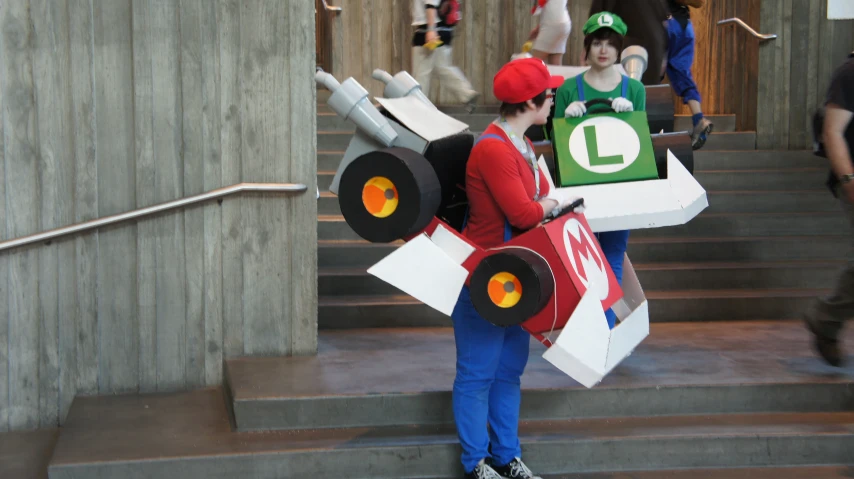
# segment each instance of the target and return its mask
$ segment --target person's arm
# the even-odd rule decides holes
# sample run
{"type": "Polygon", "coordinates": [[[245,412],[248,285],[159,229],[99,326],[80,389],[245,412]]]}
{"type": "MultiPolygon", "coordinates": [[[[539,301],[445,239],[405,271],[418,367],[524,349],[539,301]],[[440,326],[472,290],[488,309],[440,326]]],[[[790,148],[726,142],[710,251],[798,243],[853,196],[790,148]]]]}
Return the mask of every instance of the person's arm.
{"type": "Polygon", "coordinates": [[[425,38],[426,43],[429,43],[439,38],[436,30],[438,19],[438,2],[429,2],[425,2],[425,14],[427,21],[427,30],[425,38]]]}
{"type": "Polygon", "coordinates": [[[642,84],[638,82],[638,87],[634,96],[633,103],[633,107],[634,111],[646,111],[646,93],[645,88],[642,84]]]}
{"type": "MultiPolygon", "coordinates": [[[[854,116],[854,112],[845,109],[838,105],[832,103],[827,105],[823,131],[823,137],[826,154],[830,162],[831,168],[837,177],[854,174],[851,151],[846,139],[845,134],[854,116]]],[[[854,204],[854,180],[841,185],[848,200],[854,204]]]]}
{"type": "Polygon", "coordinates": [[[566,80],[564,84],[558,88],[555,94],[555,118],[563,118],[564,112],[572,101],[572,95],[570,89],[570,80],[574,82],[574,78],[566,80]]]}
{"type": "Polygon", "coordinates": [[[489,158],[488,167],[482,167],[480,172],[490,193],[509,222],[514,227],[521,230],[526,230],[536,227],[541,221],[547,217],[558,204],[555,200],[547,199],[535,201],[529,196],[524,186],[518,167],[515,155],[505,143],[492,140],[488,143],[484,142],[477,153],[489,158]]]}

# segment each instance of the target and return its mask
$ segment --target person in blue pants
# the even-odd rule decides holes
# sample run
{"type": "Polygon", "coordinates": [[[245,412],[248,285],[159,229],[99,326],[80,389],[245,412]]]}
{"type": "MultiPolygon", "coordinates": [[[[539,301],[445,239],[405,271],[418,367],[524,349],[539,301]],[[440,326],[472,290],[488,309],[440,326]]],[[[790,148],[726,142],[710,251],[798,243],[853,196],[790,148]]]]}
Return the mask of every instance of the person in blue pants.
{"type": "MultiPolygon", "coordinates": [[[[612,108],[617,112],[646,111],[646,93],[643,84],[622,74],[618,68],[620,55],[628,28],[622,18],[610,12],[600,12],[590,17],[583,27],[585,54],[591,69],[573,78],[569,79],[556,91],[555,112],[563,111],[566,117],[579,118],[588,113],[585,101],[604,98],[612,101],[612,108]]],[[[597,238],[618,282],[622,284],[623,263],[629,237],[629,230],[597,233],[597,238]]],[[[609,327],[613,330],[617,317],[613,310],[609,309],[605,314],[609,327]]]]}
{"type": "Polygon", "coordinates": [[[691,72],[694,59],[695,47],[695,37],[694,30],[690,17],[690,10],[685,0],[668,0],[671,14],[667,24],[668,36],[668,54],[667,75],[673,89],[691,109],[693,125],[692,138],[692,148],[696,150],[703,147],[708,137],[712,133],[714,126],[712,122],[703,116],[701,102],[701,97],[691,72]]]}
{"type": "MultiPolygon", "coordinates": [[[[539,168],[532,144],[524,135],[530,126],[546,124],[551,108],[552,90],[563,83],[563,77],[551,76],[543,60],[529,58],[511,61],[494,76],[493,93],[501,101],[500,118],[489,125],[475,144],[466,166],[466,192],[470,206],[462,235],[485,249],[498,248],[516,235],[534,228],[572,202],[575,198],[552,198],[548,180],[539,168]]],[[[538,479],[523,462],[518,430],[521,398],[521,377],[527,364],[531,337],[520,325],[502,327],[489,323],[474,309],[469,290],[466,286],[461,292],[452,315],[456,348],[456,375],[453,388],[453,411],[462,451],[461,460],[466,477],[474,479],[538,479]]]]}

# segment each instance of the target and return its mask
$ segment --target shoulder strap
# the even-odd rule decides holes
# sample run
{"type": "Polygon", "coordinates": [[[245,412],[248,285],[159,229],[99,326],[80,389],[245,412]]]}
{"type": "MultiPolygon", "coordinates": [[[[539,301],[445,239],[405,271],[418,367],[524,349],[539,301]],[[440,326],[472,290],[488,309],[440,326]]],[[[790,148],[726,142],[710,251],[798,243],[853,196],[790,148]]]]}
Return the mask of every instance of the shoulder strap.
{"type": "Polygon", "coordinates": [[[582,76],[584,74],[580,74],[576,76],[576,81],[578,93],[579,101],[585,102],[584,86],[582,76]]]}
{"type": "Polygon", "coordinates": [[[629,77],[623,74],[622,79],[622,86],[621,97],[623,98],[627,98],[629,83],[629,77]]]}
{"type": "Polygon", "coordinates": [[[496,139],[503,142],[504,140],[500,135],[492,133],[486,133],[488,134],[483,134],[477,138],[473,146],[475,146],[483,140],[490,139],[496,139]]]}

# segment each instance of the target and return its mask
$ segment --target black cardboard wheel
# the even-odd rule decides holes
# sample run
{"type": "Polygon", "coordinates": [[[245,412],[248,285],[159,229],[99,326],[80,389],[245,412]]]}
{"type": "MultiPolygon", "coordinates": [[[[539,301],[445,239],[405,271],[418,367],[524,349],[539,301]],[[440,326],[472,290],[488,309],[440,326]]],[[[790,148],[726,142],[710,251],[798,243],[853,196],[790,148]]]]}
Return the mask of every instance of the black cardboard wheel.
{"type": "Polygon", "coordinates": [[[542,257],[531,251],[513,249],[492,254],[484,258],[473,271],[470,283],[470,292],[473,305],[479,314],[490,323],[503,327],[517,325],[529,319],[541,311],[548,303],[554,291],[554,279],[549,266],[542,257]]]}
{"type": "Polygon", "coordinates": [[[428,225],[438,210],[442,196],[441,186],[431,165],[420,153],[404,148],[389,148],[363,154],[347,166],[340,179],[338,194],[341,211],[347,223],[358,235],[366,240],[377,243],[391,242],[418,232],[428,225]]]}

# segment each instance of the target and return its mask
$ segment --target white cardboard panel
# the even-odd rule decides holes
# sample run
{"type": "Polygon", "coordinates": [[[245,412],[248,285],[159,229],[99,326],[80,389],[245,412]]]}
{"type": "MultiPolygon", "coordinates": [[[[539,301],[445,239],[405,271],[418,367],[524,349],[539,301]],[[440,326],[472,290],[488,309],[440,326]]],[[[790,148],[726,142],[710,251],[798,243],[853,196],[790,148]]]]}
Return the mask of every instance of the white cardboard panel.
{"type": "Polygon", "coordinates": [[[454,261],[460,265],[473,254],[475,248],[468,243],[464,241],[440,224],[431,237],[431,240],[454,261]]]}
{"type": "Polygon", "coordinates": [[[590,388],[596,385],[615,367],[633,351],[649,334],[649,318],[648,305],[630,260],[625,256],[624,263],[623,287],[625,305],[638,305],[612,330],[608,330],[607,323],[599,301],[589,292],[584,295],[572,315],[569,321],[551,347],[543,355],[544,359],[586,387],[590,388]]]}
{"type": "Polygon", "coordinates": [[[433,141],[459,133],[468,129],[468,125],[453,118],[413,97],[404,97],[395,99],[375,98],[379,103],[401,123],[426,140],[433,141]]]}
{"type": "Polygon", "coordinates": [[[641,229],[685,224],[708,206],[705,190],[673,155],[668,153],[668,179],[651,180],[560,188],[561,193],[583,197],[585,201],[585,216],[594,232],[641,229]]]}
{"type": "Polygon", "coordinates": [[[398,288],[418,300],[449,316],[451,315],[468,274],[466,270],[447,255],[424,234],[414,238],[368,269],[368,273],[398,288]]]}

